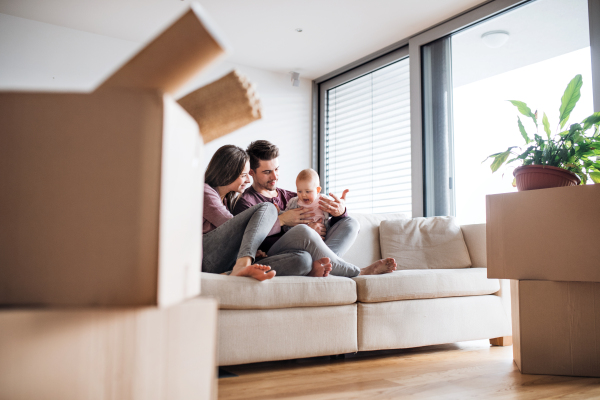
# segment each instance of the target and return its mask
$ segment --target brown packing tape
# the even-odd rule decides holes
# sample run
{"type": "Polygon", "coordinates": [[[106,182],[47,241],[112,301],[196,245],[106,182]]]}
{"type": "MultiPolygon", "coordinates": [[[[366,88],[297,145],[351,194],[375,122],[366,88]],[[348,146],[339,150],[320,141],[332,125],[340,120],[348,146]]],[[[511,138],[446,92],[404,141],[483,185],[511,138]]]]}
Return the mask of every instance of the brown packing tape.
{"type": "Polygon", "coordinates": [[[234,131],[248,124],[261,118],[262,110],[260,101],[253,87],[244,76],[237,71],[233,71],[220,79],[189,94],[179,100],[180,105],[197,121],[205,143],[209,142],[234,131]]]}

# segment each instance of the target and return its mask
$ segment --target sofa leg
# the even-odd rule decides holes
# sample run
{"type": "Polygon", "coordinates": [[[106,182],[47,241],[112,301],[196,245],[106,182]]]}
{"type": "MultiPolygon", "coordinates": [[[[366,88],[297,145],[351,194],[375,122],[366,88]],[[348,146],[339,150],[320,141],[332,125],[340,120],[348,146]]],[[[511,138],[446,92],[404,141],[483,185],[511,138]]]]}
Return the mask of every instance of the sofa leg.
{"type": "Polygon", "coordinates": [[[512,336],[506,336],[502,337],[494,338],[489,339],[491,345],[494,346],[511,346],[512,344],[512,336]]]}

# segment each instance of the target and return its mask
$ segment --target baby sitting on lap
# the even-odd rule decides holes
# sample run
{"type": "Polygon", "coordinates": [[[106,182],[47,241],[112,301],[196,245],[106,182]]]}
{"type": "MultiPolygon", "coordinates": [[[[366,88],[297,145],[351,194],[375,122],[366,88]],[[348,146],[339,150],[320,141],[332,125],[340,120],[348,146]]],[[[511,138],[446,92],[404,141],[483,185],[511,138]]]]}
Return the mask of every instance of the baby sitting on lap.
{"type": "Polygon", "coordinates": [[[327,212],[322,211],[319,207],[319,201],[321,189],[319,185],[319,176],[317,172],[312,169],[305,169],[299,173],[296,180],[297,192],[297,197],[290,199],[285,211],[298,208],[304,208],[311,211],[314,215],[311,222],[322,222],[327,228],[330,216],[327,212]]]}

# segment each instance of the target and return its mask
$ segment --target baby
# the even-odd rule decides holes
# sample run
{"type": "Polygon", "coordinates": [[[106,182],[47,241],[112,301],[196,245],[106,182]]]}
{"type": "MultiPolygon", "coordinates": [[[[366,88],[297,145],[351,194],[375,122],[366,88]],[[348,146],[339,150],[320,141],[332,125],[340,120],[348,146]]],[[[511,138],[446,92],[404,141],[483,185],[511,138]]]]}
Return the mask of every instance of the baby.
{"type": "Polygon", "coordinates": [[[285,210],[295,209],[301,207],[311,211],[314,215],[311,222],[321,222],[327,226],[328,220],[331,216],[327,213],[319,209],[319,201],[321,189],[319,185],[319,177],[316,171],[312,169],[305,169],[299,173],[296,180],[297,192],[297,197],[291,198],[285,210]]]}

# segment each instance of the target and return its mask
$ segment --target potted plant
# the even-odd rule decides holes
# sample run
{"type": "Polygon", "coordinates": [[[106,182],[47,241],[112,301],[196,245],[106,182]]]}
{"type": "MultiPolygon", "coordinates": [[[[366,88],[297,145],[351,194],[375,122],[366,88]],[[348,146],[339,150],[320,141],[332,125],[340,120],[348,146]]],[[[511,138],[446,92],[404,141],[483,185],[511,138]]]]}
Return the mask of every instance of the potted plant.
{"type": "Polygon", "coordinates": [[[486,160],[492,158],[491,170],[495,173],[502,165],[520,161],[521,166],[514,170],[513,186],[517,186],[519,191],[582,184],[587,184],[588,175],[594,183],[600,183],[600,112],[596,112],[579,123],[575,123],[566,128],[567,123],[570,115],[580,97],[580,91],[582,84],[582,75],[576,75],[568,85],[561,99],[561,105],[559,111],[559,121],[554,135],[552,135],[549,120],[544,112],[542,122],[546,138],[539,134],[538,112],[533,112],[524,102],[509,100],[518,110],[524,116],[532,119],[536,127],[536,132],[531,140],[518,115],[518,127],[526,145],[522,147],[515,146],[509,147],[506,151],[490,155],[486,160]]]}

